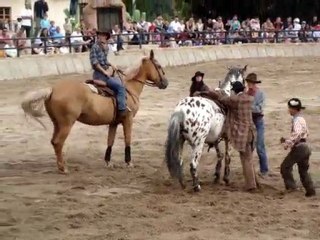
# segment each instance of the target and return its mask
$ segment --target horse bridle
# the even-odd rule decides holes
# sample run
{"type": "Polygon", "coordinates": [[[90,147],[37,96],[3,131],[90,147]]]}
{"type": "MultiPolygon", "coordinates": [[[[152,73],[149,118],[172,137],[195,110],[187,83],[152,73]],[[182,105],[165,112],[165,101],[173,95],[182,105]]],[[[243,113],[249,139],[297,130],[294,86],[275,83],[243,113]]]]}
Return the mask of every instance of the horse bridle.
{"type": "MultiPolygon", "coordinates": [[[[162,83],[164,81],[162,76],[166,74],[165,73],[163,69],[161,68],[163,67],[157,67],[156,62],[155,64],[154,60],[150,60],[152,63],[157,72],[160,79],[160,83],[162,83]],[[160,70],[162,71],[162,74],[161,76],[160,70]]],[[[142,84],[145,85],[152,87],[157,87],[158,85],[154,82],[147,80],[145,82],[139,79],[135,79],[133,80],[137,81],[142,84]]]]}

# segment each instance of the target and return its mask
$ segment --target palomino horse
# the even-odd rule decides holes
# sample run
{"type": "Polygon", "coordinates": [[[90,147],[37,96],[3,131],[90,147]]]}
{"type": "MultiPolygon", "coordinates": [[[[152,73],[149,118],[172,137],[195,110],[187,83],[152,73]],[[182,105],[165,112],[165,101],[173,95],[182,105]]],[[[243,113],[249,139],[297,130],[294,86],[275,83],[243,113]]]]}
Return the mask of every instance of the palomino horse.
{"type": "MultiPolygon", "coordinates": [[[[184,143],[186,139],[192,148],[192,154],[190,166],[190,170],[193,180],[193,187],[195,191],[201,190],[198,178],[197,167],[201,157],[203,148],[205,143],[215,147],[218,159],[215,172],[215,182],[219,182],[220,178],[220,173],[223,156],[218,145],[221,139],[224,138],[225,142],[225,165],[224,180],[227,184],[229,183],[230,161],[228,140],[223,136],[224,125],[226,118],[226,114],[221,107],[216,104],[215,102],[205,98],[199,97],[186,97],[179,102],[171,116],[169,124],[166,145],[166,161],[168,169],[172,177],[178,178],[180,183],[183,188],[185,187],[183,180],[183,171],[182,167],[183,163],[182,154],[184,143]]],[[[244,76],[247,66],[243,68],[230,68],[224,80],[216,90],[224,91],[223,92],[230,97],[232,84],[237,81],[244,83],[244,76]]]]}
{"type": "MultiPolygon", "coordinates": [[[[57,165],[60,172],[66,173],[67,169],[62,154],[62,149],[65,141],[73,125],[77,121],[90,125],[109,125],[108,140],[108,145],[105,156],[105,161],[109,164],[111,157],[112,146],[113,146],[118,124],[113,121],[115,117],[114,104],[113,99],[109,97],[104,97],[92,92],[92,91],[86,84],[76,81],[65,80],[49,88],[28,93],[21,105],[24,112],[40,122],[39,117],[44,116],[45,109],[52,120],[54,126],[54,130],[51,142],[54,148],[57,160],[57,165]],[[43,106],[44,102],[45,108],[38,106],[43,106]]],[[[156,86],[160,89],[165,89],[168,85],[168,81],[161,66],[154,57],[154,52],[151,50],[149,57],[144,57],[141,62],[138,68],[127,74],[124,81],[127,91],[127,102],[128,106],[131,110],[123,120],[122,123],[124,132],[125,150],[125,161],[130,167],[131,161],[131,137],[133,118],[136,114],[139,108],[139,97],[143,89],[144,85],[156,86]]]]}

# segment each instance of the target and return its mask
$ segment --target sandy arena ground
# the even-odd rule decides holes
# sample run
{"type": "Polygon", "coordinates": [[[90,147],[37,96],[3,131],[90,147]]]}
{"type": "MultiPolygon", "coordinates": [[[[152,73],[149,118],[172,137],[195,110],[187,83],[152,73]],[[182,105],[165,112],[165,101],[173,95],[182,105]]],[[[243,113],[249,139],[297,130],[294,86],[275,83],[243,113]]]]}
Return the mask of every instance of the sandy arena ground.
{"type": "MultiPolygon", "coordinates": [[[[92,127],[77,123],[68,139],[64,149],[70,172],[67,176],[57,173],[54,153],[50,143],[52,128],[50,119],[43,119],[49,130],[43,130],[39,124],[31,120],[26,121],[19,107],[21,96],[25,91],[53,85],[58,78],[53,78],[0,82],[0,239],[39,240],[98,240],[110,239],[119,240],[136,239],[169,240],[246,239],[320,239],[320,206],[319,197],[305,199],[303,190],[289,194],[283,194],[284,186],[279,174],[279,166],[286,153],[279,145],[279,137],[288,135],[290,119],[286,109],[286,100],[293,96],[301,97],[308,109],[305,113],[311,133],[310,138],[314,153],[311,159],[311,174],[318,188],[320,180],[320,152],[319,100],[320,58],[296,59],[280,59],[270,58],[235,61],[222,61],[181,68],[165,69],[171,84],[165,91],[146,87],[141,98],[141,108],[135,120],[132,149],[135,168],[127,169],[124,164],[124,149],[122,128],[119,128],[113,155],[114,169],[105,168],[103,158],[106,145],[106,127],[92,127]],[[188,188],[182,191],[177,183],[169,180],[167,170],[163,162],[167,123],[171,112],[177,102],[188,93],[190,78],[196,70],[204,71],[206,80],[214,88],[226,73],[226,65],[239,64],[249,64],[248,72],[256,71],[263,82],[261,86],[266,92],[268,98],[266,112],[266,142],[271,168],[276,176],[260,180],[263,184],[263,193],[251,194],[242,191],[243,177],[238,155],[232,150],[231,178],[232,182],[231,186],[217,185],[212,184],[216,156],[214,150],[209,153],[204,151],[199,170],[202,186],[202,192],[196,194],[191,191],[189,168],[185,169],[188,188]]],[[[89,75],[63,77],[85,80],[89,75]]],[[[185,155],[191,150],[186,148],[185,155]]]]}

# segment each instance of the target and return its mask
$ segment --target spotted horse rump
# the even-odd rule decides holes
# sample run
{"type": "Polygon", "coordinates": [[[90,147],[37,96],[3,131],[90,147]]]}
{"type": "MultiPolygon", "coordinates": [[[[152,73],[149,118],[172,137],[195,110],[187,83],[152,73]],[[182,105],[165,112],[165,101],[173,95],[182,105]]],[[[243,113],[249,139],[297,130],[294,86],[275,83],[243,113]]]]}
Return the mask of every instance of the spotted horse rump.
{"type": "MultiPolygon", "coordinates": [[[[224,133],[224,127],[226,120],[226,113],[222,107],[215,102],[209,99],[200,97],[185,97],[177,104],[170,118],[169,123],[166,144],[166,151],[165,156],[168,169],[172,177],[179,179],[180,184],[184,189],[183,172],[182,167],[183,163],[182,154],[185,141],[187,141],[192,148],[192,152],[190,164],[190,171],[193,181],[193,187],[196,192],[201,189],[198,178],[197,169],[202,153],[204,145],[214,146],[216,151],[218,160],[215,169],[215,183],[220,181],[220,174],[223,157],[225,159],[225,163],[224,180],[227,185],[229,182],[230,165],[229,142],[224,133]],[[223,139],[225,143],[225,157],[222,153],[219,147],[219,142],[223,139]]],[[[221,91],[230,97],[232,84],[237,81],[244,83],[244,76],[247,66],[243,68],[230,68],[224,80],[216,90],[221,91]]]]}

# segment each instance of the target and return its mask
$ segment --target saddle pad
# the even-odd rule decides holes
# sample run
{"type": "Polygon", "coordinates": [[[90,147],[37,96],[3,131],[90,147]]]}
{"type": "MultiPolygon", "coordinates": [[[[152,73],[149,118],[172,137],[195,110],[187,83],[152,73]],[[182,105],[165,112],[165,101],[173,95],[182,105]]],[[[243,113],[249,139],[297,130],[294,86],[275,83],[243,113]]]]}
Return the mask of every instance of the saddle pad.
{"type": "Polygon", "coordinates": [[[84,84],[88,86],[93,93],[99,94],[98,90],[94,85],[85,83],[84,84]]]}

